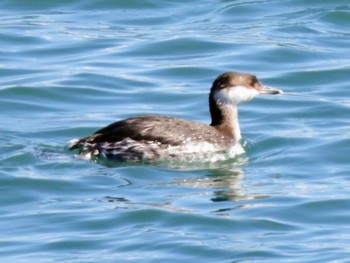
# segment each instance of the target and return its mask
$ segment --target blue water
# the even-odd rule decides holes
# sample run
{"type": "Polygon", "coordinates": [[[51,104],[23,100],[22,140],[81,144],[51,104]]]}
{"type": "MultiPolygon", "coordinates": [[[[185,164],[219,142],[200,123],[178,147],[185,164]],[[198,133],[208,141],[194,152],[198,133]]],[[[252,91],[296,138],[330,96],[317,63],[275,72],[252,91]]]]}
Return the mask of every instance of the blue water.
{"type": "Polygon", "coordinates": [[[345,262],[350,259],[350,52],[350,1],[262,0],[213,1],[103,0],[66,0],[60,1],[28,0],[2,0],[0,6],[0,255],[2,262],[345,262]],[[134,165],[107,165],[78,159],[64,147],[69,139],[85,136],[116,120],[145,113],[165,114],[209,123],[207,96],[212,80],[219,74],[230,70],[255,73],[264,84],[285,90],[285,95],[260,97],[240,107],[240,120],[246,154],[233,160],[204,165],[196,164],[183,167],[134,165]]]}

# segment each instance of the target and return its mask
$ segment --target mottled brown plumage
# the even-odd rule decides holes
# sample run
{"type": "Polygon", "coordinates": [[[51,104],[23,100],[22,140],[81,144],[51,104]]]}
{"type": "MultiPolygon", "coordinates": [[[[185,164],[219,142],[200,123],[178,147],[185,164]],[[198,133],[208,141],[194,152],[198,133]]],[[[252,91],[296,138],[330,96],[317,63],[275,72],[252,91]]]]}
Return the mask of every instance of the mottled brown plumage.
{"type": "Polygon", "coordinates": [[[87,137],[72,142],[69,149],[79,149],[81,155],[89,158],[102,156],[113,159],[125,161],[146,160],[173,158],[185,154],[195,154],[199,151],[223,151],[235,145],[239,144],[240,136],[240,131],[238,121],[237,104],[250,99],[259,94],[264,93],[276,94],[282,91],[269,88],[261,84],[254,75],[232,72],[228,72],[221,75],[214,81],[210,92],[209,99],[210,111],[212,120],[210,125],[172,117],[153,115],[140,116],[115,122],[97,131],[93,134],[87,137]]]}

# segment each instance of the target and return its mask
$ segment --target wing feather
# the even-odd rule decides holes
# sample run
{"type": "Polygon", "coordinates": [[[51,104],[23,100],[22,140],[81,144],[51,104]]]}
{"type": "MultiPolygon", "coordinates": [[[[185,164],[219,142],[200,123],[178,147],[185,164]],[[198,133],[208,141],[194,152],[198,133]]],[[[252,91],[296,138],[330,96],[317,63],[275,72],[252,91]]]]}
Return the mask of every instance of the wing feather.
{"type": "Polygon", "coordinates": [[[115,122],[97,131],[93,134],[77,141],[72,144],[70,148],[72,149],[80,147],[83,143],[91,143],[114,142],[121,141],[127,138],[130,138],[136,141],[157,141],[163,144],[176,145],[182,144],[185,140],[196,140],[204,137],[212,139],[219,134],[216,129],[206,124],[172,117],[153,115],[147,115],[127,119],[115,122]]]}

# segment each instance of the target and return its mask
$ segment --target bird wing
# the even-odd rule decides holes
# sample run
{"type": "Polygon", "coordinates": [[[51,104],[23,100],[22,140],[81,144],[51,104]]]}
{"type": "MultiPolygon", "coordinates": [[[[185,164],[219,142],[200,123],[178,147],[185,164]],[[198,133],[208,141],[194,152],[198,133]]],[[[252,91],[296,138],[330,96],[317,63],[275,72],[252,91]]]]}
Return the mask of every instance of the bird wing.
{"type": "Polygon", "coordinates": [[[204,135],[208,136],[208,125],[202,123],[194,122],[178,118],[154,115],[149,115],[145,116],[141,116],[127,119],[115,122],[97,131],[92,135],[82,139],[78,144],[86,142],[93,143],[106,142],[113,142],[120,141],[126,138],[130,138],[137,141],[157,141],[163,144],[179,145],[188,138],[193,138],[193,136],[199,137],[204,135]]]}

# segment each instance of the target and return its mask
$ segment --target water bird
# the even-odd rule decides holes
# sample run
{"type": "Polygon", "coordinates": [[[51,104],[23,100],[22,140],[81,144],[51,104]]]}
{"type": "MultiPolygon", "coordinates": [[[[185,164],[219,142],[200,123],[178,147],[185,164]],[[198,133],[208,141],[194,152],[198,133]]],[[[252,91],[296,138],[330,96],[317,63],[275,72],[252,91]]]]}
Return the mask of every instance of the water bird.
{"type": "Polygon", "coordinates": [[[243,154],[244,150],[240,143],[241,133],[238,118],[238,104],[248,101],[261,94],[281,94],[281,90],[268,87],[262,84],[255,75],[247,73],[227,72],[218,76],[212,84],[209,95],[209,107],[211,118],[211,123],[207,124],[169,116],[151,115],[145,115],[133,117],[115,122],[86,137],[79,139],[70,140],[69,150],[78,150],[79,155],[86,159],[105,158],[120,161],[146,161],[176,159],[189,159],[200,156],[222,152],[228,152],[232,155],[243,154]]]}

